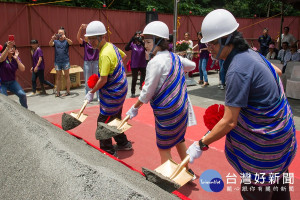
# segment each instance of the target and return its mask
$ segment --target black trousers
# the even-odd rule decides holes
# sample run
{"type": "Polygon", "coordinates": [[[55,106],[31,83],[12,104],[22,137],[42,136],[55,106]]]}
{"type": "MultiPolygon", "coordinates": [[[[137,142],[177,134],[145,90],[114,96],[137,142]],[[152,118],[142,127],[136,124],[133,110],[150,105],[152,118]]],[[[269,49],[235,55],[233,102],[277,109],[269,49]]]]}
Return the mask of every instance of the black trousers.
{"type": "MultiPolygon", "coordinates": [[[[115,150],[112,144],[112,138],[104,140],[99,140],[100,142],[100,149],[101,149],[113,155],[115,152],[115,150]]],[[[100,113],[97,120],[97,124],[98,126],[98,122],[108,123],[113,120],[117,118],[121,119],[122,109],[115,115],[111,116],[103,115],[100,113]]],[[[115,142],[116,140],[117,145],[122,146],[126,145],[128,142],[127,136],[123,133],[120,134],[114,137],[115,142]]]]}
{"type": "Polygon", "coordinates": [[[145,79],[146,73],[146,68],[131,68],[132,72],[132,79],[131,90],[131,94],[135,94],[136,89],[136,85],[138,77],[138,73],[139,71],[141,72],[140,83],[140,87],[141,87],[145,79]]]}
{"type": "Polygon", "coordinates": [[[252,184],[246,184],[242,183],[241,186],[241,194],[243,199],[246,200],[289,200],[291,199],[289,189],[289,184],[287,183],[283,184],[283,179],[280,179],[278,185],[277,183],[269,186],[261,186],[261,191],[259,191],[259,186],[252,184]],[[247,187],[247,191],[242,191],[243,186],[244,187],[247,187]],[[266,187],[270,187],[270,191],[266,191],[266,187]],[[250,191],[250,187],[254,187],[252,189],[252,191],[250,191]],[[277,188],[274,192],[274,187],[277,188]],[[285,189],[283,192],[282,188],[286,188],[285,189]]]}
{"type": "Polygon", "coordinates": [[[35,94],[36,90],[36,85],[37,87],[36,81],[38,77],[41,85],[41,88],[44,92],[44,85],[42,84],[45,84],[51,87],[52,89],[54,86],[54,85],[48,81],[44,79],[44,70],[39,70],[35,73],[36,72],[32,72],[32,90],[35,94]]]}

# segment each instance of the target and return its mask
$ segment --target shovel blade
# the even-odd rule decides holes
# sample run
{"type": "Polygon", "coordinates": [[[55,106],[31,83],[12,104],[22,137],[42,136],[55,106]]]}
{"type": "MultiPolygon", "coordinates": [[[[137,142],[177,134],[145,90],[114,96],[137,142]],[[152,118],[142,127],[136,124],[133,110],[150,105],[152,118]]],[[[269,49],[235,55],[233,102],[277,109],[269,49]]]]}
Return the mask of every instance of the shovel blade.
{"type": "Polygon", "coordinates": [[[173,173],[174,173],[177,168],[178,164],[172,160],[170,159],[168,160],[164,163],[155,169],[155,171],[169,178],[170,178],[173,173]]]}
{"type": "Polygon", "coordinates": [[[130,126],[127,122],[119,129],[117,129],[117,128],[119,124],[115,124],[117,123],[112,121],[113,122],[112,124],[111,122],[107,124],[106,124],[102,122],[98,122],[98,126],[95,133],[97,141],[98,140],[104,140],[109,139],[118,135],[126,131],[131,128],[131,124],[130,126]]]}
{"type": "MultiPolygon", "coordinates": [[[[176,170],[179,165],[180,164],[178,164],[172,160],[168,159],[170,160],[167,161],[163,164],[154,170],[157,172],[161,174],[166,177],[170,178],[171,176],[176,170]]],[[[172,180],[181,186],[185,185],[185,184],[191,180],[192,180],[193,176],[192,174],[187,171],[185,167],[178,173],[179,174],[170,180],[172,180]]]]}
{"type": "Polygon", "coordinates": [[[81,121],[80,121],[74,117],[69,114],[63,113],[62,118],[62,126],[63,130],[68,131],[66,130],[70,130],[80,125],[81,123],[81,121]]]}
{"type": "MultiPolygon", "coordinates": [[[[106,125],[108,125],[114,127],[119,127],[120,123],[121,125],[122,120],[118,119],[115,119],[113,120],[106,125]]],[[[119,130],[122,132],[124,132],[131,128],[133,126],[131,125],[126,122],[125,122],[123,126],[118,129],[119,130]]]]}
{"type": "Polygon", "coordinates": [[[70,115],[75,118],[79,120],[81,122],[83,122],[88,116],[89,115],[81,114],[79,118],[77,118],[78,113],[71,112],[70,115]]]}

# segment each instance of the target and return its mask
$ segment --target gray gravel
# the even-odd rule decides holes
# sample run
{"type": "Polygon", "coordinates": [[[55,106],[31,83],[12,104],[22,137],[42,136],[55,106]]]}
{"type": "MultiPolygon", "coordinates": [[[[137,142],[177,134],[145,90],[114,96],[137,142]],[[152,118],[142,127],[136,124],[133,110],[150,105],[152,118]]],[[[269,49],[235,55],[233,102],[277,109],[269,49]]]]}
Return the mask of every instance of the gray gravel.
{"type": "Polygon", "coordinates": [[[129,169],[118,162],[101,153],[84,142],[68,134],[32,112],[25,109],[15,102],[0,93],[0,139],[1,143],[0,148],[0,199],[4,200],[11,199],[16,199],[20,200],[25,199],[52,199],[73,199],[145,199],[179,199],[174,195],[166,192],[155,185],[149,182],[140,174],[129,169]]]}

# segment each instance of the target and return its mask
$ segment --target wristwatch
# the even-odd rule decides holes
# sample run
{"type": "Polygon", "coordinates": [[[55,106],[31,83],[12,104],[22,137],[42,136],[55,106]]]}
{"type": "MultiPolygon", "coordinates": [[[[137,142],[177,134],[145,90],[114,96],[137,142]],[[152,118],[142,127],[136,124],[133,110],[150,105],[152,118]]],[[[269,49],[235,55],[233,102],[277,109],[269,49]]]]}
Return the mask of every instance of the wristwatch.
{"type": "Polygon", "coordinates": [[[203,143],[202,140],[203,140],[202,138],[199,142],[200,149],[203,151],[205,151],[209,149],[209,146],[203,143]]]}

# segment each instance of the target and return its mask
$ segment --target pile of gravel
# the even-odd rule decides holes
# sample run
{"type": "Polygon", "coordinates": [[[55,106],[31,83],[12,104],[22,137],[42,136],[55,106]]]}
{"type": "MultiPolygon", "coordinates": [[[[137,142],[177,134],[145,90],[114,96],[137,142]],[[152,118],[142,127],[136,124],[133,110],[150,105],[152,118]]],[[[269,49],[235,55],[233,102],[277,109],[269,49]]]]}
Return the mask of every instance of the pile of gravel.
{"type": "Polygon", "coordinates": [[[0,148],[0,199],[73,199],[139,199],[178,199],[178,197],[163,190],[147,180],[140,174],[129,169],[120,163],[110,158],[88,145],[83,141],[72,136],[30,111],[25,109],[15,102],[0,93],[0,139],[1,143],[0,148]]]}

